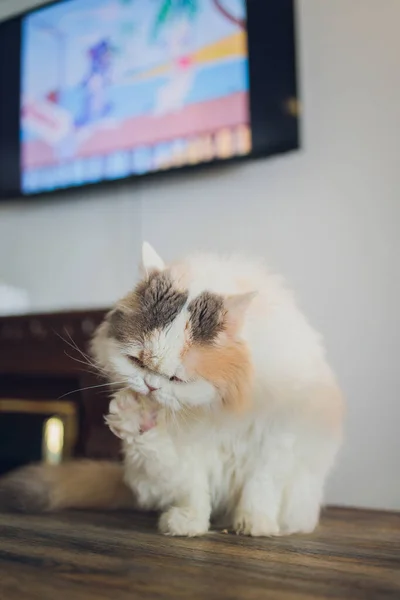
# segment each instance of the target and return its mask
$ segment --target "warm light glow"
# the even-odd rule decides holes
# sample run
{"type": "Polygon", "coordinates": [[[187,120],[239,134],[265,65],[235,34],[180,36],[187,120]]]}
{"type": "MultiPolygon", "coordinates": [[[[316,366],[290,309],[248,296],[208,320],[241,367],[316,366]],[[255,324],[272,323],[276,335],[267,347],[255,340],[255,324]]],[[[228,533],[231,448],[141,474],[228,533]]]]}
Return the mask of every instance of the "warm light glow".
{"type": "Polygon", "coordinates": [[[64,425],[62,420],[58,417],[51,417],[46,422],[44,428],[44,461],[51,464],[57,464],[61,462],[64,444],[64,425]]]}

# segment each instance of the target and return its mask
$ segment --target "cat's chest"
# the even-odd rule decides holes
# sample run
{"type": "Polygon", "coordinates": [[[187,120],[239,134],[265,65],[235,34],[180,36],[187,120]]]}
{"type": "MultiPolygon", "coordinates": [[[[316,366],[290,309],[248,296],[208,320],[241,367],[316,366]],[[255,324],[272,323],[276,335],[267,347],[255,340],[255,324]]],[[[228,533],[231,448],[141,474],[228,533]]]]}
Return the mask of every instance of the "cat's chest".
{"type": "Polygon", "coordinates": [[[190,453],[196,464],[202,464],[211,476],[215,472],[217,477],[231,477],[236,473],[240,473],[250,468],[259,454],[263,441],[262,432],[255,431],[255,427],[251,424],[245,424],[222,426],[215,424],[203,429],[195,429],[190,438],[185,437],[182,443],[190,453]]]}
{"type": "Polygon", "coordinates": [[[253,470],[259,455],[255,443],[248,431],[239,431],[232,435],[222,432],[214,439],[214,443],[208,447],[206,463],[205,465],[212,505],[213,513],[218,514],[222,513],[227,514],[236,502],[238,496],[246,481],[253,470]]]}

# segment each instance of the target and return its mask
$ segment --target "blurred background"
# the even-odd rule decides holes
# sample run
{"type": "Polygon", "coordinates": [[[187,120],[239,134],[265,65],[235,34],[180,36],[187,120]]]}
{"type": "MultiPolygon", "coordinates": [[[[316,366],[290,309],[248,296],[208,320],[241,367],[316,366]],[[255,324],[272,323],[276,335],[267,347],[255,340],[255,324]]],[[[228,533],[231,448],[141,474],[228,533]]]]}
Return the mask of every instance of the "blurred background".
{"type": "MultiPolygon", "coordinates": [[[[148,240],[167,261],[193,250],[238,251],[264,257],[273,268],[283,273],[296,290],[301,307],[325,337],[330,359],[336,370],[348,402],[346,443],[328,489],[328,503],[400,509],[400,370],[397,365],[400,354],[399,316],[400,290],[398,259],[400,252],[400,178],[398,133],[400,129],[400,38],[398,32],[400,5],[399,0],[301,0],[297,1],[298,56],[302,107],[302,149],[289,154],[192,173],[124,183],[39,200],[20,200],[0,204],[0,280],[28,292],[31,312],[105,308],[132,287],[137,277],[137,264],[142,240],[148,240]]],[[[0,0],[0,19],[40,4],[22,0],[0,0]]]]}

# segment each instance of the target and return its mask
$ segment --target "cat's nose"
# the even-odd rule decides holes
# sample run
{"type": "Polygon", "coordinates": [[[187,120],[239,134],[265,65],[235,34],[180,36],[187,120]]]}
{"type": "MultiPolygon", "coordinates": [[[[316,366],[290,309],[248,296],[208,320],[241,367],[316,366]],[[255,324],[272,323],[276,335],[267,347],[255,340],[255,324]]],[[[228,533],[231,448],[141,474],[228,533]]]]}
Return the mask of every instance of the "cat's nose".
{"type": "Polygon", "coordinates": [[[159,388],[152,387],[152,386],[147,383],[146,384],[147,386],[150,393],[151,393],[158,390],[159,388]]]}

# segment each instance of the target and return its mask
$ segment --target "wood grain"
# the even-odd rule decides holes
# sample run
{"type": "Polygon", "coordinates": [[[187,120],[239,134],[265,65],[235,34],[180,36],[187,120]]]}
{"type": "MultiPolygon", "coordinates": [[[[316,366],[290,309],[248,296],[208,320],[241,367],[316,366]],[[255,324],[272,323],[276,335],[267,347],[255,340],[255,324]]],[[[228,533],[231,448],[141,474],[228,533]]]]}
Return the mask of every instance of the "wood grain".
{"type": "Polygon", "coordinates": [[[0,597],[5,600],[72,600],[93,600],[146,598],[171,600],[186,599],[257,600],[261,599],[288,600],[338,599],[343,600],[400,598],[400,514],[348,509],[330,508],[325,511],[318,531],[312,535],[270,539],[252,539],[219,532],[198,539],[168,538],[157,533],[155,516],[130,513],[64,513],[57,515],[38,516],[0,515],[0,597]]]}

